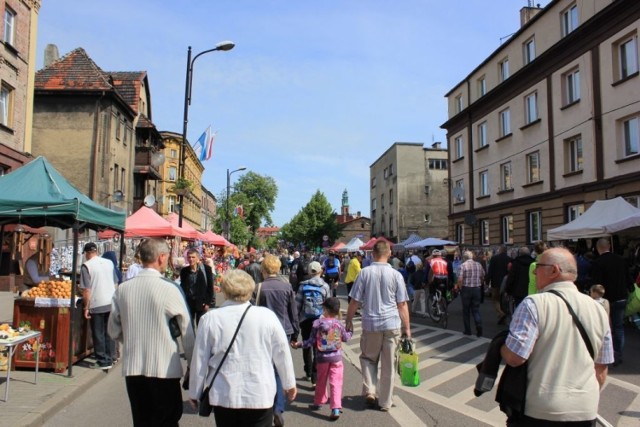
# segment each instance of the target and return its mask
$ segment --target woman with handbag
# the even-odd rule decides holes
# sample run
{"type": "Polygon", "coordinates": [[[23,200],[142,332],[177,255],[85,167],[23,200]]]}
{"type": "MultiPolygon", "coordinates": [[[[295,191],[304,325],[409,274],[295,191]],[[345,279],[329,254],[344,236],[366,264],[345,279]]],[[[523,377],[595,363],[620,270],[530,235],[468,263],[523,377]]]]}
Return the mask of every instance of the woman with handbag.
{"type": "Polygon", "coordinates": [[[268,308],[251,306],[249,301],[256,286],[251,276],[239,269],[225,273],[221,288],[226,300],[219,309],[210,311],[203,315],[198,326],[195,346],[190,366],[189,396],[195,408],[200,401],[200,415],[205,415],[202,408],[209,403],[213,408],[216,426],[238,426],[271,427],[273,422],[273,408],[276,385],[273,367],[275,366],[289,400],[293,400],[297,393],[293,364],[285,332],[276,315],[268,308]]]}

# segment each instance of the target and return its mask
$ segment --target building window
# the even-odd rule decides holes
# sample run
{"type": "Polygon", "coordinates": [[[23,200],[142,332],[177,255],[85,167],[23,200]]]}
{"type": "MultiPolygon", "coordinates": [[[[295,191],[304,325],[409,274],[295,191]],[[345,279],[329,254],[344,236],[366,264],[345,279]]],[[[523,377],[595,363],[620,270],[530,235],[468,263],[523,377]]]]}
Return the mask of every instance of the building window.
{"type": "Polygon", "coordinates": [[[482,97],[483,96],[487,93],[486,80],[485,76],[481,76],[477,81],[477,88],[478,98],[482,97]]]}
{"type": "Polygon", "coordinates": [[[177,177],[177,168],[174,166],[170,166],[168,169],[168,177],[169,181],[176,181],[177,177]]]}
{"type": "Polygon", "coordinates": [[[120,113],[117,113],[116,116],[116,127],[115,136],[117,140],[120,140],[121,130],[122,123],[120,117],[120,113]]]}
{"type": "Polygon", "coordinates": [[[561,13],[561,17],[562,35],[563,37],[567,35],[576,29],[578,25],[578,14],[577,7],[574,3],[573,5],[566,9],[561,13]]]}
{"type": "Polygon", "coordinates": [[[504,137],[510,134],[511,134],[510,119],[510,110],[508,109],[504,109],[506,110],[502,110],[499,114],[500,130],[500,137],[504,137]]]}
{"type": "Polygon", "coordinates": [[[487,220],[481,220],[480,223],[480,241],[481,245],[485,245],[485,246],[490,244],[489,237],[489,221],[487,220]]]}
{"type": "Polygon", "coordinates": [[[456,226],[456,239],[457,243],[462,244],[464,243],[464,224],[462,223],[457,223],[456,226]]]}
{"type": "Polygon", "coordinates": [[[525,124],[529,124],[534,122],[538,119],[537,96],[537,92],[533,93],[525,97],[525,124]]]}
{"type": "Polygon", "coordinates": [[[501,226],[502,244],[513,244],[513,215],[506,215],[501,218],[501,226]]]}
{"type": "Polygon", "coordinates": [[[0,88],[0,124],[10,128],[13,124],[13,110],[14,92],[13,88],[3,82],[0,88]]]}
{"type": "Polygon", "coordinates": [[[177,150],[175,149],[171,149],[170,152],[170,157],[176,159],[177,157],[177,150]]]}
{"type": "Polygon", "coordinates": [[[640,195],[635,195],[633,196],[628,196],[624,198],[627,202],[633,205],[634,207],[639,208],[640,208],[640,195]]]}
{"type": "Polygon", "coordinates": [[[383,209],[384,211],[385,205],[384,198],[384,194],[382,194],[381,196],[380,194],[381,204],[381,209],[383,209]]]}
{"type": "Polygon", "coordinates": [[[126,170],[125,168],[121,168],[120,185],[118,189],[122,191],[123,192],[125,191],[126,183],[127,183],[126,176],[126,170]]]}
{"type": "Polygon", "coordinates": [[[126,120],[124,122],[124,130],[123,141],[123,145],[126,147],[129,136],[129,129],[130,129],[126,120]]]}
{"type": "Polygon", "coordinates": [[[393,216],[391,213],[389,216],[389,236],[393,236],[394,234],[394,227],[393,216]]]}
{"type": "Polygon", "coordinates": [[[176,201],[176,197],[172,195],[168,196],[166,196],[167,204],[167,209],[169,213],[174,212],[178,212],[176,201]]]}
{"type": "Polygon", "coordinates": [[[4,23],[4,37],[3,39],[5,43],[14,46],[15,44],[15,35],[16,27],[15,29],[16,12],[15,12],[5,4],[4,23]]]}
{"type": "Polygon", "coordinates": [[[392,162],[389,166],[389,174],[391,177],[394,173],[394,167],[392,162]]]}
{"type": "Polygon", "coordinates": [[[389,192],[389,205],[392,205],[394,201],[393,195],[394,193],[393,194],[393,189],[390,189],[389,192]]]}
{"type": "Polygon", "coordinates": [[[376,177],[373,177],[371,180],[371,187],[374,188],[376,187],[376,177]]]}
{"type": "Polygon", "coordinates": [[[489,195],[489,180],[488,171],[484,170],[486,171],[479,172],[479,192],[480,196],[485,196],[489,195]]]}
{"type": "Polygon", "coordinates": [[[118,184],[118,180],[120,175],[119,172],[119,166],[118,164],[114,164],[113,175],[113,190],[116,191],[120,189],[119,185],[118,184]]]}
{"type": "Polygon", "coordinates": [[[578,69],[574,69],[564,75],[563,82],[564,88],[563,92],[564,98],[564,105],[571,104],[580,100],[580,74],[578,69]]]}
{"type": "Polygon", "coordinates": [[[372,198],[371,208],[373,212],[375,212],[377,208],[377,200],[375,197],[373,200],[372,198]]]}
{"type": "Polygon", "coordinates": [[[572,138],[565,140],[565,168],[568,173],[583,170],[583,150],[581,136],[577,136],[572,138]]]}
{"type": "Polygon", "coordinates": [[[623,121],[622,128],[622,133],[624,148],[624,157],[635,155],[639,154],[640,138],[640,116],[637,116],[623,121]]]}
{"type": "Polygon", "coordinates": [[[542,215],[541,211],[528,212],[528,243],[533,243],[542,240],[542,215]]]}
{"type": "Polygon", "coordinates": [[[527,155],[527,183],[532,183],[540,181],[540,159],[539,152],[535,152],[527,155]]]}
{"type": "Polygon", "coordinates": [[[504,59],[498,63],[498,72],[499,82],[502,82],[509,78],[509,62],[508,58],[504,59]]]}
{"type": "Polygon", "coordinates": [[[501,181],[501,190],[503,191],[512,189],[512,175],[511,162],[507,162],[500,165],[501,181]]]}
{"type": "Polygon", "coordinates": [[[463,140],[462,136],[459,136],[455,138],[454,143],[455,155],[455,159],[459,159],[463,157],[464,156],[463,147],[463,140]]]}
{"type": "Polygon", "coordinates": [[[428,159],[428,168],[432,170],[447,170],[448,167],[446,159],[428,159]]]}
{"type": "Polygon", "coordinates": [[[523,47],[523,51],[524,65],[526,65],[533,61],[535,58],[535,39],[531,38],[524,43],[523,47]]]}
{"type": "Polygon", "coordinates": [[[624,79],[633,74],[638,72],[638,55],[637,36],[635,35],[625,39],[618,43],[618,59],[619,79],[624,79]]]}
{"type": "Polygon", "coordinates": [[[384,168],[383,173],[384,180],[385,178],[386,180],[389,176],[389,173],[388,168],[384,168]]]}
{"type": "Polygon", "coordinates": [[[459,95],[455,97],[455,111],[456,113],[460,113],[463,109],[463,100],[462,95],[459,95]]]}
{"type": "Polygon", "coordinates": [[[479,148],[486,146],[488,144],[487,137],[487,123],[486,121],[478,125],[478,136],[477,134],[479,148]]]}
{"type": "Polygon", "coordinates": [[[576,205],[572,205],[567,207],[566,218],[568,223],[576,219],[584,213],[584,204],[580,204],[576,205]]]}
{"type": "Polygon", "coordinates": [[[460,179],[455,182],[455,185],[453,189],[453,194],[455,202],[463,202],[465,201],[464,180],[460,179]]]}

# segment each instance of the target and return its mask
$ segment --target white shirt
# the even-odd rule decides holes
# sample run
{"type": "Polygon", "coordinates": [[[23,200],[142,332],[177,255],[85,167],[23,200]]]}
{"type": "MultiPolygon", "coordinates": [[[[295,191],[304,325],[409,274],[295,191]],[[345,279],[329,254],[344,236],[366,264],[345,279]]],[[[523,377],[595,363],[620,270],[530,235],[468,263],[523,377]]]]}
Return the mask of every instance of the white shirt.
{"type": "Polygon", "coordinates": [[[128,267],[125,280],[128,280],[133,278],[137,276],[137,275],[143,268],[140,264],[136,263],[133,263],[128,267]]]}
{"type": "MultiPolygon", "coordinates": [[[[296,384],[292,358],[284,329],[275,314],[269,308],[252,306],[248,311],[234,343],[215,380],[209,394],[209,400],[212,405],[228,408],[265,409],[273,406],[276,388],[274,364],[278,372],[285,390],[293,388],[296,384]]],[[[209,385],[214,374],[228,347],[242,315],[249,304],[226,301],[220,308],[209,311],[201,317],[198,327],[193,355],[190,366],[190,380],[189,397],[194,400],[198,400],[204,388],[209,385]]]]}

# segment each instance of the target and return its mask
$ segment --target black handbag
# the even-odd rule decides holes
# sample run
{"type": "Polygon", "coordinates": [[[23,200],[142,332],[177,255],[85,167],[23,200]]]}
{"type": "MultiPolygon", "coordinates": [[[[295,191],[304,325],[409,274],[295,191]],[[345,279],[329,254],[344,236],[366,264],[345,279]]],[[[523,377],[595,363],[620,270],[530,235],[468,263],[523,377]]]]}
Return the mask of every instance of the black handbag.
{"type": "Polygon", "coordinates": [[[218,373],[222,365],[226,359],[229,352],[234,342],[239,331],[241,325],[251,305],[250,303],[241,318],[233,336],[225,353],[217,368],[211,381],[207,387],[204,390],[199,400],[198,411],[199,416],[205,417],[209,417],[211,413],[213,408],[210,403],[209,398],[209,392],[218,373]]]}

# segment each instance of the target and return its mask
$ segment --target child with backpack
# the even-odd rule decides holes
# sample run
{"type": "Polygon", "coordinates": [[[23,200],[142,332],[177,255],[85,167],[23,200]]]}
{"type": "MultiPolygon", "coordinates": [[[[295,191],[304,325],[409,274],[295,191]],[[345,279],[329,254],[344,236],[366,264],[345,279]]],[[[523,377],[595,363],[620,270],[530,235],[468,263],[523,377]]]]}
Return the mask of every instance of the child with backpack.
{"type": "Polygon", "coordinates": [[[342,406],[343,368],[341,344],[347,341],[352,337],[352,332],[348,332],[340,321],[340,300],[334,296],[325,300],[323,304],[324,311],[322,317],[314,321],[310,337],[303,342],[296,343],[296,348],[316,348],[316,358],[317,381],[314,400],[313,409],[320,409],[323,404],[329,401],[331,410],[330,419],[335,421],[340,417],[342,406]],[[327,397],[327,390],[330,391],[327,397]]]}

